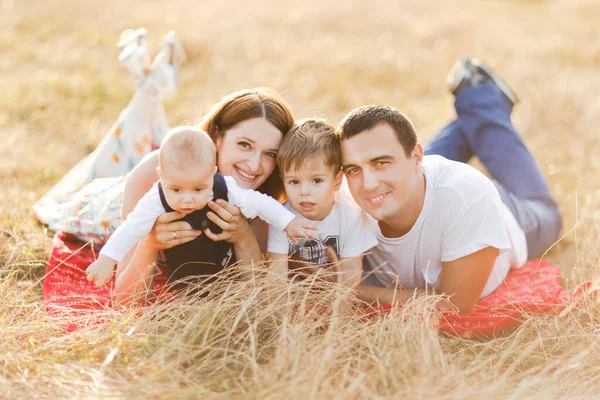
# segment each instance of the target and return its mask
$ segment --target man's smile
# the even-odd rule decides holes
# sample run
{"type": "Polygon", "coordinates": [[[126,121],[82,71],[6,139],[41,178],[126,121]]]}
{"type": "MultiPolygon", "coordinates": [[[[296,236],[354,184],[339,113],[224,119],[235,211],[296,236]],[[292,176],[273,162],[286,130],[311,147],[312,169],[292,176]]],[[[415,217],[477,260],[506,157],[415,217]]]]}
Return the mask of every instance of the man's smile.
{"type": "Polygon", "coordinates": [[[378,195],[374,197],[366,198],[365,199],[368,203],[372,205],[376,205],[382,202],[383,200],[390,192],[385,192],[387,193],[378,194],[378,195]]]}

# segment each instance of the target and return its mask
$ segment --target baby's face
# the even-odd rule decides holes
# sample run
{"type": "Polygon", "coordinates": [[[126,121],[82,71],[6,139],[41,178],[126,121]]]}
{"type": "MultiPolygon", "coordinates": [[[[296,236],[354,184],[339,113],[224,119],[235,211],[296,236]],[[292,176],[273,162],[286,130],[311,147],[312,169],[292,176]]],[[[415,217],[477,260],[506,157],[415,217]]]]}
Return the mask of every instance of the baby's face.
{"type": "Polygon", "coordinates": [[[335,173],[331,167],[327,165],[323,160],[309,160],[301,168],[283,173],[283,181],[287,196],[291,206],[303,216],[308,219],[316,221],[322,220],[329,215],[334,205],[335,193],[340,187],[342,178],[341,173],[335,173]]]}
{"type": "Polygon", "coordinates": [[[166,200],[170,207],[185,214],[201,209],[208,203],[213,187],[214,175],[216,171],[215,166],[189,166],[181,168],[167,165],[162,168],[160,172],[162,185],[166,200]]]}

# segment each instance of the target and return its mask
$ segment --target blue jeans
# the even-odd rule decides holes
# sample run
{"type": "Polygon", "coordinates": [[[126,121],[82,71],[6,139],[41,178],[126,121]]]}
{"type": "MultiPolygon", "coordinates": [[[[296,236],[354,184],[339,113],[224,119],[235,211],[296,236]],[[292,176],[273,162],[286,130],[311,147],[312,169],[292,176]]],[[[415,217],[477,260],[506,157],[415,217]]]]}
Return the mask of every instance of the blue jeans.
{"type": "Polygon", "coordinates": [[[511,121],[512,106],[493,83],[489,82],[466,88],[457,93],[455,100],[457,119],[442,129],[426,147],[425,155],[438,154],[448,159],[466,163],[474,156],[478,158],[492,176],[502,199],[508,206],[526,235],[529,258],[542,255],[558,238],[562,227],[562,218],[545,180],[531,155],[511,121]]]}

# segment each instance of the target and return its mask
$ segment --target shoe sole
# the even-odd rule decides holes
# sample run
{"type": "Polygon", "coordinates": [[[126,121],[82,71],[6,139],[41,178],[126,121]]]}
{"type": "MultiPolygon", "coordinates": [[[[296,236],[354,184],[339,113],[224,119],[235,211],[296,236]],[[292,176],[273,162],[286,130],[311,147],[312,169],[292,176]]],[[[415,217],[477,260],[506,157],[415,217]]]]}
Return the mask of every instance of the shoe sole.
{"type": "Polygon", "coordinates": [[[494,82],[494,83],[507,99],[511,102],[513,106],[519,102],[519,98],[516,94],[504,80],[498,75],[485,63],[477,59],[472,59],[471,61],[474,67],[477,68],[491,80],[494,82]]]}
{"type": "Polygon", "coordinates": [[[468,60],[468,58],[461,55],[455,62],[447,75],[446,82],[446,87],[449,92],[454,94],[464,80],[466,76],[465,70],[466,70],[465,64],[468,60]]]}

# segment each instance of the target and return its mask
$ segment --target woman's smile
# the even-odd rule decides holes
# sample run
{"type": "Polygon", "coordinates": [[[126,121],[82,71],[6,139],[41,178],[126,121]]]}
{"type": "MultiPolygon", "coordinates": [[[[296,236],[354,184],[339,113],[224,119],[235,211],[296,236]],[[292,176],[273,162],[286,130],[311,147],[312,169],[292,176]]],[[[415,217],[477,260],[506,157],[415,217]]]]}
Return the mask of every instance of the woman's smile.
{"type": "Polygon", "coordinates": [[[236,165],[234,165],[234,169],[240,179],[249,183],[254,183],[260,175],[261,174],[253,174],[248,171],[241,168],[236,165]]]}

